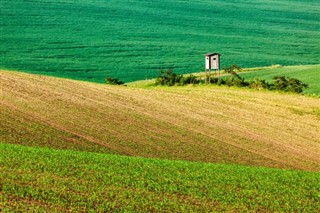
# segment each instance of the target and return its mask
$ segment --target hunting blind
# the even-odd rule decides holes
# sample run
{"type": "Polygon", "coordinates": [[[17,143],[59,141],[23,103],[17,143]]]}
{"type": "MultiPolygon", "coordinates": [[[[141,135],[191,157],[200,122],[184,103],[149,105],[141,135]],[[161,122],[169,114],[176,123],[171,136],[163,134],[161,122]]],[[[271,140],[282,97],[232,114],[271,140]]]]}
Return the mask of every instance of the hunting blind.
{"type": "Polygon", "coordinates": [[[220,58],[221,54],[217,53],[209,53],[205,55],[205,67],[206,75],[206,79],[208,78],[210,82],[210,71],[212,70],[219,71],[219,79],[220,77],[220,58]]]}

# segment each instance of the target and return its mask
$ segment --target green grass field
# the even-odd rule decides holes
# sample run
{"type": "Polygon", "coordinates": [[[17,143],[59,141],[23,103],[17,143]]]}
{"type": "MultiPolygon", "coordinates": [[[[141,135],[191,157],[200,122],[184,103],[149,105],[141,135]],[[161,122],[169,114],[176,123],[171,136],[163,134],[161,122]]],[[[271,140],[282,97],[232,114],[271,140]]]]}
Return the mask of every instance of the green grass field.
{"type": "Polygon", "coordinates": [[[102,212],[112,211],[147,212],[194,212],[229,211],[276,212],[320,212],[320,174],[308,172],[221,164],[195,163],[188,162],[138,158],[92,153],[56,150],[38,147],[34,148],[0,143],[0,183],[1,209],[5,212],[51,211],[102,212]]]}
{"type": "Polygon", "coordinates": [[[0,52],[1,56],[0,65],[1,69],[17,70],[82,80],[98,82],[103,82],[106,77],[114,77],[127,81],[131,81],[155,77],[159,69],[173,67],[176,72],[183,73],[199,72],[204,69],[204,54],[213,51],[220,52],[222,56],[222,66],[237,64],[244,67],[268,66],[274,64],[290,65],[307,64],[320,64],[318,55],[320,48],[318,41],[320,22],[320,6],[316,0],[275,1],[267,0],[255,1],[251,0],[231,1],[214,0],[188,1],[171,0],[151,1],[81,0],[77,1],[61,0],[46,2],[39,0],[30,1],[24,0],[2,0],[0,4],[1,11],[0,28],[0,52]]]}

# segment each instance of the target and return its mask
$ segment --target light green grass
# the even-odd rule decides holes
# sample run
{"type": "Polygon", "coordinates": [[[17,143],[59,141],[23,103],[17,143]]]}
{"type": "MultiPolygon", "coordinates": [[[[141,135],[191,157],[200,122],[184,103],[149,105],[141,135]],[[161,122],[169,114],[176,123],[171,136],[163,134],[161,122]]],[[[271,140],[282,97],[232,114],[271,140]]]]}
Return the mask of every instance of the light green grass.
{"type": "Polygon", "coordinates": [[[319,173],[230,165],[186,162],[139,158],[71,151],[62,151],[45,148],[34,148],[0,143],[0,164],[1,208],[4,212],[17,211],[72,211],[81,212],[131,211],[135,212],[176,211],[182,212],[199,211],[205,212],[212,211],[240,211],[299,212],[320,212],[320,177],[319,173]]]}
{"type": "Polygon", "coordinates": [[[58,0],[49,2],[41,0],[28,1],[24,0],[2,0],[0,5],[1,9],[0,26],[0,52],[1,56],[0,65],[1,69],[18,70],[69,78],[98,82],[104,82],[105,77],[115,77],[128,82],[155,77],[159,69],[173,67],[176,72],[183,73],[197,72],[204,69],[204,54],[214,51],[222,54],[222,66],[237,64],[244,67],[268,66],[272,64],[294,65],[299,64],[319,64],[319,45],[320,9],[318,1],[314,0],[277,1],[263,0],[258,1],[250,0],[231,1],[219,0],[213,1],[209,0],[193,1],[165,0],[150,1],[100,0],[58,0]]]}

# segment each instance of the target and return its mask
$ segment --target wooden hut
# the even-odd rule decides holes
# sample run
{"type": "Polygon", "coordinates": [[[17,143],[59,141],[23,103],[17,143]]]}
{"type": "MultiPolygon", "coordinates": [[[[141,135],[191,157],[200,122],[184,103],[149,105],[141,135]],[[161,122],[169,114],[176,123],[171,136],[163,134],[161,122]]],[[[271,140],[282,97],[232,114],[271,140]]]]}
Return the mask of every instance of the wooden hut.
{"type": "Polygon", "coordinates": [[[206,83],[208,79],[210,83],[211,80],[211,75],[210,71],[213,70],[217,71],[217,69],[219,74],[218,75],[220,79],[220,58],[221,54],[217,53],[207,53],[205,56],[205,65],[206,79],[206,83]]]}
{"type": "Polygon", "coordinates": [[[220,58],[221,54],[217,53],[209,53],[205,55],[205,58],[206,70],[220,70],[220,58]]]}

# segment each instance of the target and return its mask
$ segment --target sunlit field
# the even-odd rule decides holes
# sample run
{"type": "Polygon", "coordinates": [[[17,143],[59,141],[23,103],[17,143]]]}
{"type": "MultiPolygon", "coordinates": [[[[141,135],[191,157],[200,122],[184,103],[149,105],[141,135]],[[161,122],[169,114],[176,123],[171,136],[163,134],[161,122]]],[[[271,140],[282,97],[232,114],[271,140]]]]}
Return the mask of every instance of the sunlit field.
{"type": "MultiPolygon", "coordinates": [[[[238,0],[201,0],[195,1],[173,0],[76,0],[57,0],[53,1],[35,0],[0,0],[0,212],[320,212],[320,44],[320,3],[316,0],[238,0]],[[296,78],[309,85],[301,94],[292,94],[286,87],[280,91],[275,83],[271,85],[259,80],[251,82],[252,88],[205,83],[204,55],[209,52],[221,53],[221,67],[242,67],[237,71],[243,84],[258,78],[271,83],[274,75],[296,78]],[[180,81],[174,81],[171,86],[155,86],[155,80],[160,70],[177,73],[180,81]],[[183,86],[185,79],[181,74],[187,74],[198,81],[183,86]],[[110,83],[123,81],[124,85],[105,84],[106,77],[110,83]]],[[[224,70],[219,71],[221,78],[228,78],[231,72],[224,70]]],[[[290,86],[299,86],[299,81],[290,79],[290,86]]],[[[217,76],[217,72],[212,71],[209,80],[217,76]]],[[[227,82],[222,79],[209,82],[227,82]]]]}

